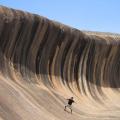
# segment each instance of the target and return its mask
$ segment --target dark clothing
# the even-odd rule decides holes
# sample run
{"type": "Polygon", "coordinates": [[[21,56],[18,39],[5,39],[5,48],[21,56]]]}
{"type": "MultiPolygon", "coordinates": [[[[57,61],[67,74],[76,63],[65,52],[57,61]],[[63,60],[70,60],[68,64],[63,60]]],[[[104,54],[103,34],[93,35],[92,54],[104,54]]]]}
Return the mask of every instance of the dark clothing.
{"type": "Polygon", "coordinates": [[[72,105],[72,104],[74,101],[75,100],[69,99],[68,100],[68,104],[71,105],[72,105]]]}

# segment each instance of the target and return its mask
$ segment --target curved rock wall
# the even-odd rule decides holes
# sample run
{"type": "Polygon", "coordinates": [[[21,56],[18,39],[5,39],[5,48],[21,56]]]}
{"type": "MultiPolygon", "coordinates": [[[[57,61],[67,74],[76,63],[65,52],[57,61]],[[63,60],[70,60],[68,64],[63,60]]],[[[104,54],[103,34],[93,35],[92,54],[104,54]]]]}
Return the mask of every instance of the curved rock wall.
{"type": "Polygon", "coordinates": [[[0,9],[0,115],[1,119],[10,120],[22,120],[20,119],[29,120],[33,119],[31,120],[50,120],[67,119],[74,120],[89,119],[109,119],[114,120],[112,119],[120,120],[120,103],[119,105],[120,95],[119,89],[120,87],[120,36],[117,34],[104,33],[90,32],[83,32],[73,28],[67,26],[37,15],[29,13],[11,9],[6,8],[1,6],[0,9]],[[71,116],[63,111],[65,103],[65,98],[69,97],[74,96],[76,103],[73,107],[74,114],[71,116]]]}

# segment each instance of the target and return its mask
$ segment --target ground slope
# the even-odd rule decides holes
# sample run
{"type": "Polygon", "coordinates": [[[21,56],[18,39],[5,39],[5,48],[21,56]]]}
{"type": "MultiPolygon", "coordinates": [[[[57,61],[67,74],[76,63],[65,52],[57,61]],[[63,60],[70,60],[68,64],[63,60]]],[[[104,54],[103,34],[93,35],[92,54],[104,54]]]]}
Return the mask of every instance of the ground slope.
{"type": "Polygon", "coordinates": [[[118,34],[102,33],[83,31],[83,32],[78,30],[37,15],[8,8],[1,6],[0,9],[0,120],[102,120],[120,120],[120,37],[118,34]],[[71,97],[72,95],[76,102],[73,106],[73,114],[64,111],[64,107],[67,98],[71,97]]]}

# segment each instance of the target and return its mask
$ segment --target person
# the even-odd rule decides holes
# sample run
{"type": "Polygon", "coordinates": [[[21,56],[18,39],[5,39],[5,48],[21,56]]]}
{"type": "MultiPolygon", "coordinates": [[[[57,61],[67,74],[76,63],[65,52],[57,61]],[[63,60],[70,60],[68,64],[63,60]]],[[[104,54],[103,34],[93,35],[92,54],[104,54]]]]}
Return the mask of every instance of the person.
{"type": "Polygon", "coordinates": [[[73,97],[69,98],[71,99],[67,99],[68,101],[67,105],[65,105],[65,110],[64,108],[65,112],[67,107],[71,110],[71,115],[72,113],[72,103],[76,102],[73,100],[73,97]]]}

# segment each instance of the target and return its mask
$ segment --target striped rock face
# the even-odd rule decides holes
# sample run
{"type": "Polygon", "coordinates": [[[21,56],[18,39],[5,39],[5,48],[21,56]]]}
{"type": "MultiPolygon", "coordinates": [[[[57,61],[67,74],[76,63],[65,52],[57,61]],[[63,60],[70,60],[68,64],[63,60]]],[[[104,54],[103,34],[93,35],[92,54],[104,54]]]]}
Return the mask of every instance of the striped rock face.
{"type": "Polygon", "coordinates": [[[5,7],[1,6],[0,9],[0,120],[120,120],[120,36],[117,34],[103,33],[84,31],[82,32],[78,30],[40,16],[17,10],[9,9],[5,7]],[[72,107],[73,111],[72,115],[67,112],[64,111],[64,106],[66,105],[67,99],[73,95],[75,102],[72,107]]]}

